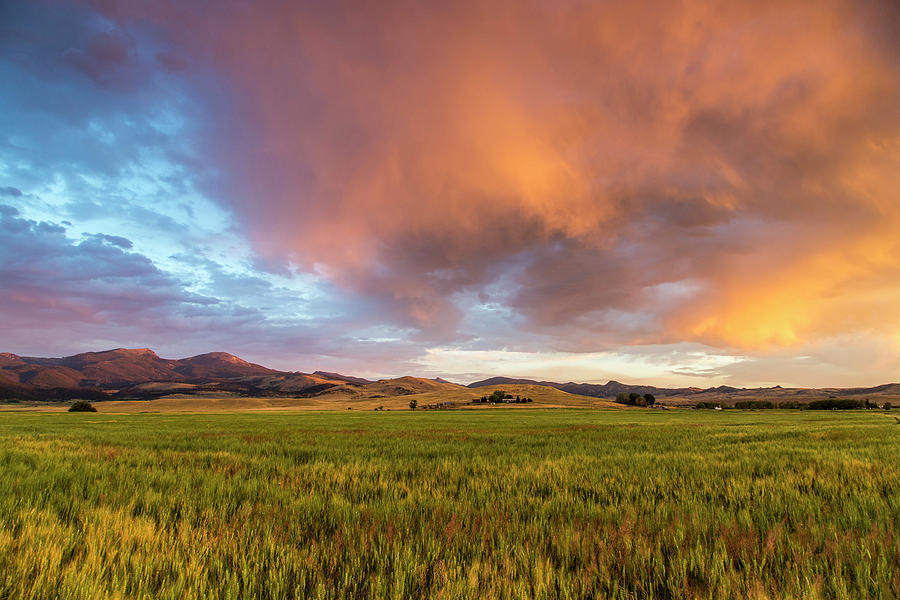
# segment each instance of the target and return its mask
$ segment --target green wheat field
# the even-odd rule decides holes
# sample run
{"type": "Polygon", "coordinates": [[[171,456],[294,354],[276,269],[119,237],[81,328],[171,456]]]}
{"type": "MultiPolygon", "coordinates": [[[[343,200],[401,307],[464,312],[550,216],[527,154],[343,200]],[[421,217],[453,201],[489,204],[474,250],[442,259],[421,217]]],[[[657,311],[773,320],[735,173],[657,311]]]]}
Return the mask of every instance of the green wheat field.
{"type": "Polygon", "coordinates": [[[900,598],[900,426],[884,411],[498,410],[453,411],[154,414],[1,413],[0,418],[0,595],[1,599],[92,598],[397,598],[900,598]]]}

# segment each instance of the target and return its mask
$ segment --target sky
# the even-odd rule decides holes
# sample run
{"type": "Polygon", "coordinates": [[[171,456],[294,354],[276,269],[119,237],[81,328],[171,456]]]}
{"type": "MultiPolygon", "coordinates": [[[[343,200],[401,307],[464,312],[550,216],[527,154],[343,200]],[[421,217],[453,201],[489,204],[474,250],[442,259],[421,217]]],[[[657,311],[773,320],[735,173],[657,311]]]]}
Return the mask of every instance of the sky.
{"type": "Polygon", "coordinates": [[[855,386],[900,381],[900,6],[892,0],[566,1],[266,1],[10,0],[0,5],[0,350],[24,355],[57,356],[117,347],[149,347],[168,358],[222,350],[271,367],[308,372],[321,369],[374,377],[410,374],[467,382],[493,375],[593,382],[620,381],[668,386],[855,386]]]}

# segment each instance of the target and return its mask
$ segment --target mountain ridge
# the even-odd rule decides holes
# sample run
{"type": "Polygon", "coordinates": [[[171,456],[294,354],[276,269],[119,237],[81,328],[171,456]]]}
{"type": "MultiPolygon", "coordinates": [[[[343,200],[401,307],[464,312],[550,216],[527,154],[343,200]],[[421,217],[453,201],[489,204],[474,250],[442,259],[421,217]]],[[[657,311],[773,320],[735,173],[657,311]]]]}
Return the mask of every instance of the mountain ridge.
{"type": "Polygon", "coordinates": [[[252,363],[228,352],[210,352],[180,359],[163,359],[149,348],[117,348],[96,352],[87,352],[61,357],[37,357],[21,356],[8,352],[0,353],[0,399],[55,400],[84,396],[94,399],[123,399],[144,400],[179,394],[236,394],[242,396],[309,398],[327,393],[352,398],[388,397],[466,389],[462,386],[442,381],[407,376],[376,381],[324,371],[309,373],[280,371],[252,363]]]}
{"type": "Polygon", "coordinates": [[[470,389],[475,396],[480,388],[519,387],[553,388],[571,395],[610,400],[622,393],[650,394],[679,403],[751,399],[794,400],[803,401],[832,396],[900,396],[900,383],[889,383],[876,386],[845,388],[784,388],[780,386],[748,389],[722,385],[708,388],[691,387],[667,388],[609,380],[605,384],[545,381],[498,376],[462,385],[439,378],[427,379],[410,375],[373,381],[365,378],[324,371],[310,373],[282,371],[249,362],[228,352],[210,352],[180,359],[162,358],[149,348],[116,348],[61,357],[31,357],[0,351],[0,398],[46,399],[55,400],[84,396],[96,399],[150,399],[175,394],[235,394],[244,396],[309,398],[315,396],[357,398],[382,398],[418,394],[459,393],[470,389]]]}
{"type": "Polygon", "coordinates": [[[605,384],[576,383],[572,382],[562,383],[498,376],[467,384],[470,389],[477,389],[482,387],[502,385],[531,385],[548,386],[573,394],[601,398],[614,398],[620,393],[637,393],[642,395],[650,393],[659,398],[674,397],[691,397],[701,401],[707,396],[714,396],[730,398],[757,397],[762,396],[777,395],[785,398],[789,395],[804,395],[820,397],[838,394],[846,396],[859,396],[883,394],[900,394],[900,383],[891,383],[867,387],[837,388],[786,388],[779,385],[755,388],[740,388],[723,385],[706,388],[693,387],[665,388],[640,384],[625,384],[611,379],[605,384]]]}

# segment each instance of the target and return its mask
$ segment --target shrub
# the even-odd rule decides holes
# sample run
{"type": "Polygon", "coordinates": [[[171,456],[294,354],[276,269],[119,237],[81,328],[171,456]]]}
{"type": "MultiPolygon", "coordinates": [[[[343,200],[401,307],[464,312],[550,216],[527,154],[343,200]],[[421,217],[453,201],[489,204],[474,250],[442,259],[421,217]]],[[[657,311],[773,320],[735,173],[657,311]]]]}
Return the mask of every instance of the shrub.
{"type": "Polygon", "coordinates": [[[97,410],[89,401],[80,400],[73,403],[68,410],[68,412],[97,412],[97,410]]]}

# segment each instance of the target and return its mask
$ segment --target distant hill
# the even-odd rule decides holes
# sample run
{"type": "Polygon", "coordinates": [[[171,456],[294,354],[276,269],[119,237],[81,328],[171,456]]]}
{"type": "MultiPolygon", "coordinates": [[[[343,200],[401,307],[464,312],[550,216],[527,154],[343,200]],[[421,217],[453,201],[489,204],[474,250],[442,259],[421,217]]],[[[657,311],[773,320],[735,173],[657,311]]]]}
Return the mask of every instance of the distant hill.
{"type": "Polygon", "coordinates": [[[316,371],[312,374],[330,379],[343,381],[351,383],[366,384],[372,383],[372,381],[370,380],[358,377],[342,375],[337,373],[322,371],[316,371]]]}
{"type": "Polygon", "coordinates": [[[366,390],[375,393],[379,393],[388,397],[440,391],[452,389],[455,390],[462,390],[466,387],[448,382],[441,382],[431,379],[425,379],[408,376],[398,378],[381,380],[366,386],[366,390]]]}
{"type": "Polygon", "coordinates": [[[175,361],[179,365],[175,367],[175,371],[190,379],[214,379],[223,378],[261,376],[278,373],[278,371],[248,362],[236,356],[223,352],[213,352],[175,361]]]}
{"type": "Polygon", "coordinates": [[[577,383],[573,382],[562,383],[503,377],[494,377],[472,383],[466,387],[473,388],[501,385],[535,385],[552,387],[573,394],[601,398],[615,398],[618,393],[634,393],[644,394],[651,393],[658,397],[682,395],[688,395],[702,391],[700,388],[662,388],[646,385],[636,385],[624,384],[617,381],[611,380],[604,384],[577,383]]]}
{"type": "Polygon", "coordinates": [[[450,399],[461,401],[486,394],[497,389],[559,405],[600,406],[592,399],[611,400],[621,393],[652,394],[670,404],[695,404],[699,402],[732,403],[745,400],[758,400],[802,402],[831,397],[853,397],[895,401],[900,400],[900,383],[844,389],[769,388],[741,389],[729,386],[669,388],[609,381],[605,384],[540,381],[520,378],[494,377],[463,386],[439,378],[429,379],[407,376],[376,381],[325,371],[309,373],[280,371],[249,362],[226,352],[212,352],[181,359],[164,359],[148,348],[129,349],[119,348],[56,358],[19,356],[8,352],[0,353],[0,400],[57,401],[81,398],[96,400],[148,400],[166,397],[203,399],[226,397],[304,399],[322,406],[337,403],[369,403],[404,406],[412,396],[429,403],[450,399]]]}
{"type": "Polygon", "coordinates": [[[784,388],[780,386],[747,389],[728,386],[721,386],[706,388],[693,387],[679,388],[660,388],[655,386],[626,384],[612,380],[604,384],[576,383],[572,382],[562,383],[503,377],[493,377],[472,383],[467,386],[472,389],[501,386],[522,385],[547,386],[576,395],[607,399],[613,399],[620,393],[652,394],[658,398],[665,398],[669,404],[694,404],[698,402],[717,402],[730,403],[747,400],[791,401],[805,403],[813,400],[831,397],[850,397],[879,399],[893,401],[900,398],[900,384],[894,383],[864,388],[784,388]]]}
{"type": "Polygon", "coordinates": [[[5,379],[39,388],[64,387],[85,387],[114,388],[142,383],[163,381],[193,383],[207,383],[211,380],[231,379],[237,377],[260,376],[278,373],[274,370],[247,362],[228,353],[215,352],[178,360],[161,358],[148,348],[134,349],[119,348],[100,352],[90,352],[59,358],[25,357],[4,353],[0,358],[0,371],[5,379]]]}
{"type": "Polygon", "coordinates": [[[497,385],[511,385],[515,384],[524,385],[537,385],[555,387],[559,388],[557,383],[545,381],[538,381],[522,378],[513,378],[500,376],[496,376],[469,384],[466,386],[472,388],[487,387],[497,385]]]}
{"type": "Polygon", "coordinates": [[[280,397],[309,398],[330,393],[330,397],[383,398],[452,390],[466,390],[463,386],[437,380],[408,377],[375,381],[318,370],[312,374],[280,371],[261,366],[224,352],[213,352],[181,359],[164,359],[148,348],[131,349],[119,348],[112,350],[84,353],[58,358],[30,357],[0,352],[0,399],[57,400],[79,397],[142,400],[172,396],[222,394],[259,397],[280,397]]]}

